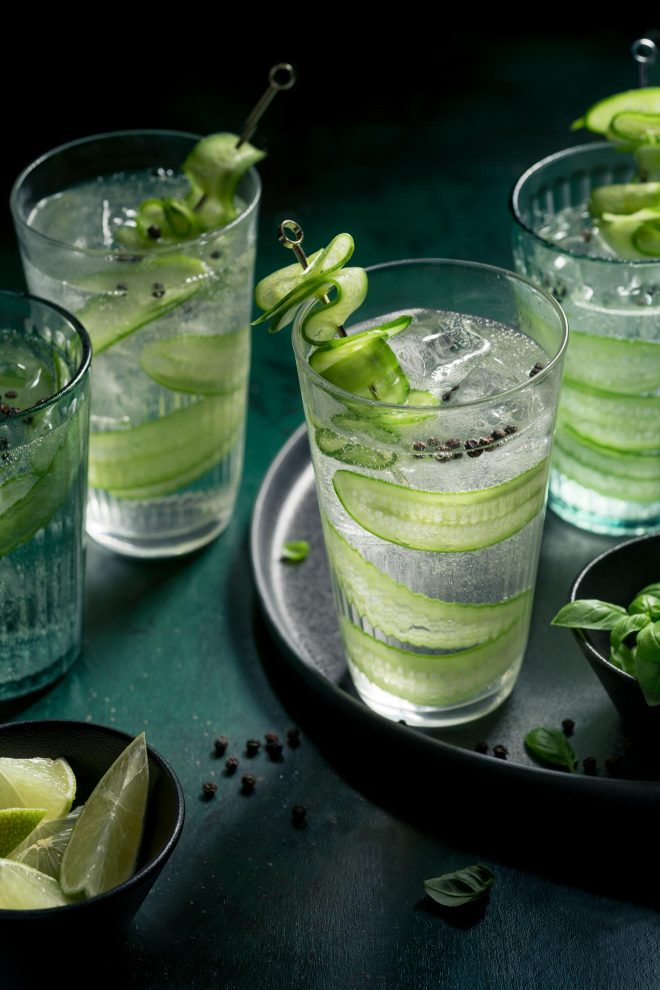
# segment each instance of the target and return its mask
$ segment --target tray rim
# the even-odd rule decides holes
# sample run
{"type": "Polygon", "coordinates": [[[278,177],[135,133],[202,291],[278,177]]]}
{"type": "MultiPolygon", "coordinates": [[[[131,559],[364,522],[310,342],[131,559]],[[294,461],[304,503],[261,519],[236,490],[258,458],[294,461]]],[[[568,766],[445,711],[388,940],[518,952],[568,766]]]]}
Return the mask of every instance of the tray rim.
{"type": "Polygon", "coordinates": [[[451,763],[473,774],[487,773],[494,783],[509,784],[516,781],[522,786],[541,786],[552,792],[591,798],[597,801],[616,799],[623,801],[635,800],[660,806],[660,781],[588,776],[506,761],[472,751],[426,734],[423,730],[392,721],[373,711],[362,701],[352,696],[318,672],[301,657],[270,595],[267,577],[269,567],[263,560],[262,548],[268,544],[267,534],[274,529],[266,524],[271,511],[270,497],[282,471],[291,459],[304,457],[311,465],[307,435],[307,427],[304,421],[289,437],[273,459],[261,483],[251,516],[249,541],[251,568],[261,608],[269,628],[280,647],[280,654],[291,669],[326,700],[367,727],[414,748],[423,756],[451,763]]]}

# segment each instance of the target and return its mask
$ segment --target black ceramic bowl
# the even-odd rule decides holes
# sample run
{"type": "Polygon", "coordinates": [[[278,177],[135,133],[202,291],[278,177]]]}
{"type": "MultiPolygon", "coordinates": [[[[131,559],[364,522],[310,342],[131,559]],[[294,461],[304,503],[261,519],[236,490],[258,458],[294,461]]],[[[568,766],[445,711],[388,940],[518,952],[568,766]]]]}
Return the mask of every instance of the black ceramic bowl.
{"type": "MultiPolygon", "coordinates": [[[[597,599],[627,607],[642,587],[660,580],[660,533],[636,538],[614,547],[591,561],[576,578],[570,593],[571,602],[577,599],[597,599]]],[[[636,679],[609,662],[609,632],[596,630],[573,630],[580,647],[618,710],[626,726],[636,733],[640,731],[660,733],[660,706],[648,706],[636,679]]]]}
{"type": "MultiPolygon", "coordinates": [[[[149,788],[146,819],[137,870],[131,878],[112,890],[91,899],[56,908],[20,911],[0,910],[0,929],[3,945],[14,945],[28,939],[34,952],[40,941],[63,937],[81,947],[90,941],[115,937],[125,931],[174,849],[182,831],[184,816],[184,799],[180,784],[171,768],[157,752],[148,746],[149,788]]],[[[70,764],[77,780],[76,805],[84,802],[106,771],[132,739],[130,735],[113,728],[83,722],[47,720],[19,722],[0,725],[0,756],[17,758],[44,757],[65,757],[70,764]]]]}

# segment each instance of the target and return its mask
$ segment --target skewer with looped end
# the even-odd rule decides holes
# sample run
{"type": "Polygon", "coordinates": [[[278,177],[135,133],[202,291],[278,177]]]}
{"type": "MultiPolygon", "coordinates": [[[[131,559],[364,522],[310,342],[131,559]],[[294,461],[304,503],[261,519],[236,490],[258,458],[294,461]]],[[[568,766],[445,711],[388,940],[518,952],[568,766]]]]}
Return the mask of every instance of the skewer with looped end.
{"type": "Polygon", "coordinates": [[[269,71],[267,88],[246,119],[236,145],[236,149],[250,140],[256,129],[259,121],[278,92],[285,91],[291,89],[296,81],[295,71],[289,63],[276,63],[269,71]]]}
{"type": "MultiPolygon", "coordinates": [[[[304,238],[304,232],[300,224],[293,220],[285,220],[277,227],[278,241],[285,247],[292,250],[305,272],[309,267],[309,262],[302,245],[304,238]]],[[[379,396],[375,384],[369,384],[369,390],[374,400],[379,401],[379,396]]],[[[337,332],[340,337],[347,337],[347,333],[343,325],[337,326],[337,332]]],[[[319,297],[324,304],[329,304],[330,300],[326,293],[319,297]]]]}
{"type": "Polygon", "coordinates": [[[660,41],[660,33],[650,32],[654,37],[645,36],[633,42],[631,49],[632,58],[638,63],[638,84],[639,88],[646,88],[648,85],[648,69],[655,64],[658,54],[658,46],[657,42],[654,38],[660,41]]]}

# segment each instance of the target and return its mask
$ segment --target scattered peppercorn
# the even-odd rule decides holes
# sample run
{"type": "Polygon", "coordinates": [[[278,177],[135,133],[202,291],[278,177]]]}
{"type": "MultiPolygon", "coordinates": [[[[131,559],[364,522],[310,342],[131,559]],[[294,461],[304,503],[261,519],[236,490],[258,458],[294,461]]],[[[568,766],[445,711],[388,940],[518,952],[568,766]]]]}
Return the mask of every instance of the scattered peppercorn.
{"type": "Polygon", "coordinates": [[[292,806],[291,815],[292,813],[292,824],[297,828],[303,828],[306,824],[306,818],[307,812],[305,807],[301,805],[292,806]]]}
{"type": "Polygon", "coordinates": [[[478,741],[475,746],[475,751],[482,754],[487,754],[489,749],[488,744],[484,741],[478,741]]]}
{"type": "Polygon", "coordinates": [[[494,441],[498,441],[503,440],[506,436],[506,431],[498,427],[492,431],[492,437],[494,441]]]}
{"type": "Polygon", "coordinates": [[[6,392],[5,393],[5,397],[8,398],[16,398],[18,394],[16,390],[11,389],[6,392]]]}
{"type": "Polygon", "coordinates": [[[597,762],[595,757],[589,756],[583,760],[583,769],[585,774],[592,776],[596,775],[597,767],[597,762]]]}
{"type": "Polygon", "coordinates": [[[226,737],[220,736],[215,740],[214,745],[215,755],[219,757],[224,754],[228,745],[228,741],[226,737]]]}
{"type": "Polygon", "coordinates": [[[148,227],[147,231],[148,235],[151,239],[158,240],[161,236],[161,228],[153,224],[148,227]]]}
{"type": "Polygon", "coordinates": [[[246,744],[246,755],[251,758],[257,755],[260,749],[260,742],[255,739],[249,739],[246,744]]]}
{"type": "Polygon", "coordinates": [[[439,446],[441,442],[438,437],[429,437],[426,442],[427,447],[428,446],[439,446]]]}
{"type": "Polygon", "coordinates": [[[265,734],[265,739],[267,743],[279,742],[279,736],[276,732],[270,731],[265,734]]]}
{"type": "Polygon", "coordinates": [[[283,744],[278,740],[268,741],[265,748],[272,762],[278,762],[282,759],[283,744]]]}
{"type": "Polygon", "coordinates": [[[123,292],[125,292],[124,293],[128,291],[128,286],[126,283],[120,282],[116,284],[116,291],[123,292]]]}
{"type": "Polygon", "coordinates": [[[413,450],[418,451],[422,451],[426,449],[426,445],[422,440],[418,440],[413,442],[412,446],[413,450]]]}
{"type": "Polygon", "coordinates": [[[251,774],[246,774],[241,777],[242,791],[245,794],[251,794],[256,786],[256,777],[251,774]]]}
{"type": "Polygon", "coordinates": [[[443,451],[439,451],[434,454],[434,458],[439,462],[448,462],[453,460],[453,454],[449,452],[443,451]]]}
{"type": "Polygon", "coordinates": [[[287,738],[290,748],[298,748],[301,742],[300,735],[300,730],[296,727],[290,727],[287,731],[287,738]]]}
{"type": "Polygon", "coordinates": [[[562,730],[565,736],[569,737],[573,735],[575,724],[573,720],[569,718],[562,720],[561,727],[562,725],[562,730]]]}
{"type": "Polygon", "coordinates": [[[203,783],[202,788],[202,792],[204,797],[208,800],[212,799],[215,795],[217,791],[217,784],[210,781],[203,783]]]}
{"type": "Polygon", "coordinates": [[[470,439],[465,441],[464,446],[468,457],[476,458],[482,455],[482,451],[479,447],[479,441],[475,439],[470,439]]]}
{"type": "Polygon", "coordinates": [[[531,378],[535,376],[544,369],[544,365],[540,362],[536,362],[532,368],[529,373],[529,377],[531,378]]]}
{"type": "Polygon", "coordinates": [[[516,433],[518,428],[513,424],[508,424],[504,426],[504,431],[506,435],[512,435],[516,433]]]}
{"type": "Polygon", "coordinates": [[[221,258],[222,256],[222,251],[218,249],[214,249],[210,254],[211,259],[217,260],[221,258]]]}
{"type": "Polygon", "coordinates": [[[239,760],[235,757],[232,756],[227,759],[225,765],[226,770],[226,774],[230,776],[235,773],[239,765],[239,760]]]}
{"type": "Polygon", "coordinates": [[[165,293],[165,288],[163,284],[158,282],[154,282],[152,286],[152,291],[151,293],[152,297],[157,299],[162,297],[165,293]]]}
{"type": "Polygon", "coordinates": [[[593,236],[593,230],[589,229],[585,229],[582,233],[582,237],[585,242],[588,243],[592,240],[593,236]]]}
{"type": "Polygon", "coordinates": [[[506,760],[508,756],[508,751],[507,747],[502,744],[498,744],[493,747],[493,754],[496,758],[506,760]]]}

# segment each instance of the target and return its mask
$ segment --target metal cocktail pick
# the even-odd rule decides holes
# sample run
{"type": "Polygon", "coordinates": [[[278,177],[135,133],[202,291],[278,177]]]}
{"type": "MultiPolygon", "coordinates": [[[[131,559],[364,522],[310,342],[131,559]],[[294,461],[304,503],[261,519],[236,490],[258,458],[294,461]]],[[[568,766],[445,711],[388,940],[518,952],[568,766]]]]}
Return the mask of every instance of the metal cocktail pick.
{"type": "MultiPolygon", "coordinates": [[[[306,271],[310,265],[302,245],[304,238],[304,232],[301,226],[294,220],[284,220],[277,229],[279,243],[292,250],[301,266],[306,271]]],[[[370,384],[369,390],[373,398],[378,402],[379,398],[375,384],[370,384]]],[[[337,327],[338,336],[346,337],[347,333],[342,324],[337,327]]],[[[329,304],[330,300],[326,293],[318,296],[325,305],[329,304]]]]}
{"type": "MultiPolygon", "coordinates": [[[[292,250],[304,271],[308,269],[309,263],[302,245],[304,238],[304,232],[301,226],[295,220],[284,220],[277,229],[279,243],[292,250]]],[[[347,336],[345,328],[341,324],[337,329],[338,334],[343,337],[347,336]]],[[[327,294],[323,294],[319,297],[325,305],[330,304],[330,300],[327,294]]]]}
{"type": "Polygon", "coordinates": [[[656,61],[658,53],[658,47],[655,41],[651,38],[646,36],[633,42],[631,49],[632,58],[638,63],[638,84],[640,88],[644,88],[648,86],[648,67],[654,65],[656,61]]]}
{"type": "Polygon", "coordinates": [[[242,144],[250,140],[256,129],[259,121],[278,92],[292,88],[296,81],[295,71],[289,63],[278,63],[271,67],[269,72],[267,88],[246,119],[241,133],[235,148],[240,148],[242,144]]]}

